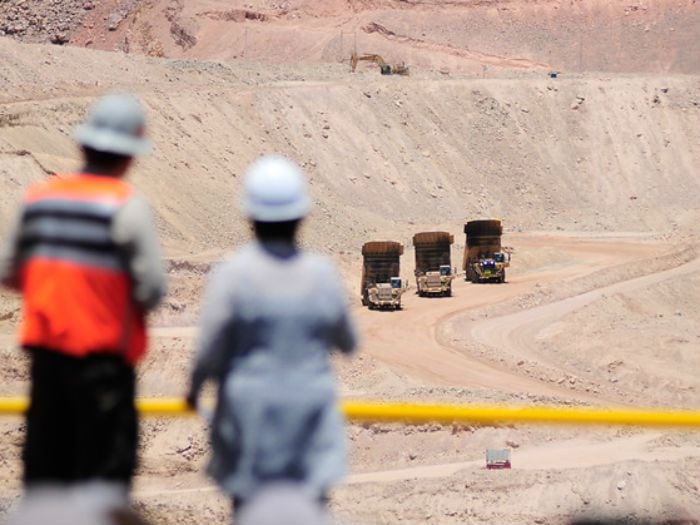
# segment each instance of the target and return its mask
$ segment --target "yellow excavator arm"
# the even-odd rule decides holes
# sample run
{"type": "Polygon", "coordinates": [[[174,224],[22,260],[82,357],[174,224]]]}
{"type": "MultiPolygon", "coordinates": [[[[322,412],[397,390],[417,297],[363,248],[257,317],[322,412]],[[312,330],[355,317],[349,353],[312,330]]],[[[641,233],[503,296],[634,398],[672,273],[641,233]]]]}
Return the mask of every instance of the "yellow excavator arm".
{"type": "Polygon", "coordinates": [[[395,66],[389,66],[379,54],[366,54],[358,55],[357,53],[353,52],[351,56],[351,71],[355,73],[358,63],[361,61],[366,61],[376,63],[380,68],[382,74],[391,74],[408,75],[408,67],[403,64],[399,64],[395,66]]]}
{"type": "Polygon", "coordinates": [[[367,61],[375,63],[381,67],[386,66],[386,62],[384,60],[380,55],[374,54],[365,54],[359,55],[353,52],[351,56],[351,60],[352,72],[355,72],[357,65],[359,61],[367,61]]]}

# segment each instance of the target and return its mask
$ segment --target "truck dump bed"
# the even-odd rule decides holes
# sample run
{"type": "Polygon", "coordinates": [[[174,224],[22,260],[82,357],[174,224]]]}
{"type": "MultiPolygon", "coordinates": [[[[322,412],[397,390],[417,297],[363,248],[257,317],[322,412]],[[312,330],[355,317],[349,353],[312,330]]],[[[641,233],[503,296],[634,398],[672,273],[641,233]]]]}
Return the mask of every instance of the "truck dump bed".
{"type": "Polygon", "coordinates": [[[441,265],[446,265],[451,266],[451,246],[454,241],[454,236],[446,232],[423,232],[415,234],[413,238],[413,244],[415,248],[415,271],[416,275],[432,271],[438,271],[441,265]]]}
{"type": "Polygon", "coordinates": [[[403,253],[404,249],[402,244],[392,241],[372,241],[364,244],[362,250],[363,260],[363,269],[361,283],[361,296],[367,287],[377,283],[388,283],[391,277],[395,277],[400,276],[400,257],[403,253]]]}
{"type": "Polygon", "coordinates": [[[467,271],[468,262],[476,260],[483,256],[489,257],[502,250],[501,244],[502,226],[500,219],[481,219],[467,222],[464,227],[464,232],[466,235],[466,241],[463,260],[463,270],[467,271]]]}

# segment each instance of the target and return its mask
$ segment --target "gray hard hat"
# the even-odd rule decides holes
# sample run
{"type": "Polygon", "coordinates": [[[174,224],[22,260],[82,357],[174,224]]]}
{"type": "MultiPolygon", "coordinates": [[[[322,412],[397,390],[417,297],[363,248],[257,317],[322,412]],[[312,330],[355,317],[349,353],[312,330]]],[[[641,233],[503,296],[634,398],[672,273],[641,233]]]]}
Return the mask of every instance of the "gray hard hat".
{"type": "Polygon", "coordinates": [[[142,155],[150,151],[152,145],[143,137],[145,122],[145,116],[141,105],[134,96],[123,94],[113,94],[102,97],[94,104],[90,111],[86,122],[78,126],[75,131],[74,136],[78,143],[84,146],[98,151],[128,156],[142,155]]]}

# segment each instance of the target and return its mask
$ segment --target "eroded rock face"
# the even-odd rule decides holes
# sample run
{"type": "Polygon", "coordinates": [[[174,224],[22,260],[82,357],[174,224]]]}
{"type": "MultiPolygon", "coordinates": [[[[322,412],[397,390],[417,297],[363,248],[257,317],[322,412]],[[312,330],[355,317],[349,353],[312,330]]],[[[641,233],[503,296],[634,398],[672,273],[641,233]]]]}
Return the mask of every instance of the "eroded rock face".
{"type": "MultiPolygon", "coordinates": [[[[508,0],[431,2],[395,0],[169,0],[0,0],[0,36],[9,36],[20,41],[61,44],[169,58],[234,59],[243,57],[270,63],[305,61],[327,63],[348,61],[352,49],[382,56],[389,64],[405,62],[413,68],[437,71],[444,75],[467,73],[490,79],[503,71],[578,72],[670,73],[697,74],[700,69],[700,54],[696,53],[697,28],[700,21],[700,5],[695,0],[654,2],[632,5],[626,0],[589,0],[580,3],[567,0],[508,0]]],[[[574,103],[572,109],[585,109],[585,105],[574,103]]]]}
{"type": "Polygon", "coordinates": [[[86,13],[95,7],[91,1],[80,0],[0,0],[0,36],[10,36],[26,42],[48,42],[61,45],[69,42],[71,32],[80,26],[86,13]]]}
{"type": "Polygon", "coordinates": [[[91,0],[0,0],[0,36],[9,36],[24,42],[37,43],[50,43],[58,45],[73,43],[80,45],[88,45],[83,41],[74,42],[75,35],[84,29],[98,27],[98,33],[116,31],[122,23],[139,4],[139,0],[110,0],[98,4],[91,0]]]}

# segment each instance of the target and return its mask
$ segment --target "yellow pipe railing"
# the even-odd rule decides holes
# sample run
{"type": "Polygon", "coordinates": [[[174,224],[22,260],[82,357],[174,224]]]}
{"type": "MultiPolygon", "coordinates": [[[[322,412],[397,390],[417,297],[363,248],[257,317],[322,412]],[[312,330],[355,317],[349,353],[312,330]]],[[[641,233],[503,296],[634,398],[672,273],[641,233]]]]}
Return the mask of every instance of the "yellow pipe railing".
{"type": "MultiPolygon", "coordinates": [[[[413,404],[392,404],[344,401],[340,406],[346,417],[352,422],[391,422],[407,424],[437,423],[442,424],[502,424],[506,423],[629,426],[652,427],[677,427],[696,428],[700,427],[700,411],[679,411],[648,409],[593,408],[505,406],[445,405],[413,404]]],[[[143,415],[162,416],[178,416],[194,414],[182,398],[142,398],[137,400],[137,408],[143,415]]],[[[27,398],[0,398],[0,415],[16,415],[26,411],[28,404],[27,398]]]]}
{"type": "Polygon", "coordinates": [[[700,427],[700,411],[669,411],[653,410],[556,407],[445,405],[361,403],[348,402],[341,405],[345,414],[351,421],[380,422],[400,422],[414,424],[433,423],[452,424],[456,423],[487,424],[517,423],[538,424],[607,425],[615,425],[657,427],[700,427]]]}

